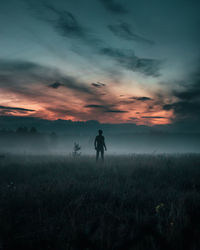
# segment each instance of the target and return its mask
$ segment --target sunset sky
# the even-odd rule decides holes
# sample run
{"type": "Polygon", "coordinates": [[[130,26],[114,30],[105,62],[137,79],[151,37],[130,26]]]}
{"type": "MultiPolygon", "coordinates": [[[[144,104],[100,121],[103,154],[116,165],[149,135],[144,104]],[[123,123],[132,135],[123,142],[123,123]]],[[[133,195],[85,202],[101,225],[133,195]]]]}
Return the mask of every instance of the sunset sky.
{"type": "Polygon", "coordinates": [[[0,115],[11,116],[25,116],[38,117],[52,120],[61,119],[77,121],[97,120],[104,123],[132,123],[148,125],[161,124],[167,124],[185,120],[200,121],[200,31],[200,1],[194,0],[148,0],[45,0],[1,0],[0,15],[0,115]]]}

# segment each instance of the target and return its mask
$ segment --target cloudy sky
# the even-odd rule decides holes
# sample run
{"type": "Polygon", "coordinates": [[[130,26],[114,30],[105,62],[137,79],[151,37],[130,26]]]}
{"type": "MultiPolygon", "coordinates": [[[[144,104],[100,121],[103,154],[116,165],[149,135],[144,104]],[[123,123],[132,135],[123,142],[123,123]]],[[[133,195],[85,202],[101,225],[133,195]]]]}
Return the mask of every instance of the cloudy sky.
{"type": "Polygon", "coordinates": [[[108,123],[120,123],[125,122],[148,125],[173,123],[179,121],[200,121],[199,115],[200,105],[200,17],[199,13],[200,2],[196,0],[148,0],[55,0],[1,0],[0,21],[0,115],[30,116],[48,119],[70,119],[76,121],[96,120],[108,123]]]}

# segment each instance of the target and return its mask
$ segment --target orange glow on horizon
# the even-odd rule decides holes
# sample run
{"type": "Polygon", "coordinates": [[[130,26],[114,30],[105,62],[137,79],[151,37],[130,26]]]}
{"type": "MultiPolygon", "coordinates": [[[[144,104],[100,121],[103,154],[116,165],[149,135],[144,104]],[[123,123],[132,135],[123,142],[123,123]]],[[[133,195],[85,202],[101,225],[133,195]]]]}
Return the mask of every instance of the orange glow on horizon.
{"type": "Polygon", "coordinates": [[[26,113],[22,113],[17,111],[8,112],[10,113],[6,115],[14,116],[29,117],[35,117],[48,120],[56,120],[60,119],[64,120],[79,121],[96,120],[102,123],[109,123],[114,124],[119,123],[117,124],[124,123],[133,123],[133,124],[150,126],[159,125],[163,125],[172,123],[172,118],[174,118],[173,112],[168,112],[168,114],[165,112],[160,112],[158,115],[158,112],[149,114],[149,115],[145,113],[145,116],[139,115],[132,119],[129,119],[127,113],[123,114],[114,114],[98,117],[92,116],[94,117],[88,117],[88,119],[80,119],[79,117],[75,117],[69,114],[63,115],[58,115],[54,113],[47,111],[40,109],[42,110],[34,111],[36,112],[27,111],[26,113]]]}
{"type": "Polygon", "coordinates": [[[0,115],[37,117],[42,119],[53,120],[61,119],[66,120],[79,121],[96,120],[102,123],[133,123],[139,125],[145,125],[149,126],[169,124],[173,121],[174,115],[172,110],[162,110],[162,103],[160,103],[152,97],[145,95],[147,99],[142,101],[130,94],[132,93],[126,94],[124,91],[121,95],[115,91],[111,92],[109,88],[105,95],[101,95],[102,92],[97,89],[97,98],[90,97],[87,93],[85,94],[79,95],[66,88],[52,89],[46,89],[38,86],[34,86],[34,89],[26,89],[27,93],[21,92],[13,92],[6,90],[1,91],[0,96],[0,106],[5,107],[0,110],[0,115]]]}

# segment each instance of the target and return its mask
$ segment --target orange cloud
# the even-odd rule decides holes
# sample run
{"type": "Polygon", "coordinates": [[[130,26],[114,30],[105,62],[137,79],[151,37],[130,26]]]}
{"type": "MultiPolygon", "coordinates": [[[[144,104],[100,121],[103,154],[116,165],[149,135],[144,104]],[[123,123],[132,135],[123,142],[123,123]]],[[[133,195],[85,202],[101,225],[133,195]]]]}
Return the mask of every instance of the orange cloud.
{"type": "Polygon", "coordinates": [[[171,121],[174,116],[172,110],[162,110],[162,104],[158,104],[157,101],[150,97],[140,96],[142,97],[122,96],[114,94],[109,90],[103,95],[98,95],[102,93],[97,89],[93,95],[86,93],[78,94],[71,89],[59,87],[59,89],[49,88],[46,86],[42,86],[39,84],[26,89],[27,90],[20,91],[20,89],[14,93],[10,90],[2,90],[0,96],[1,100],[0,105],[11,107],[18,107],[19,109],[8,110],[4,109],[1,114],[5,115],[26,116],[32,116],[51,120],[62,119],[77,121],[96,120],[105,123],[120,123],[131,122],[140,125],[147,125],[166,124],[171,123],[171,121]]]}

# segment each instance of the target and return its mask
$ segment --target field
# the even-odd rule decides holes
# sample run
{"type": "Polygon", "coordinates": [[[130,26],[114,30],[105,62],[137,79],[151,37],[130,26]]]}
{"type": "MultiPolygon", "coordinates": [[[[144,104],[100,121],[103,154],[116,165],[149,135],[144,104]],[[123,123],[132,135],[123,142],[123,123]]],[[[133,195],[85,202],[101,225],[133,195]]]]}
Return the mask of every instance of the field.
{"type": "Polygon", "coordinates": [[[136,155],[122,156],[108,156],[104,164],[96,164],[93,157],[83,157],[73,158],[69,156],[21,156],[13,155],[0,159],[0,250],[12,250],[16,249],[25,250],[77,250],[81,249],[96,250],[152,250],[165,249],[196,250],[200,249],[200,154],[154,155],[136,155]]]}

